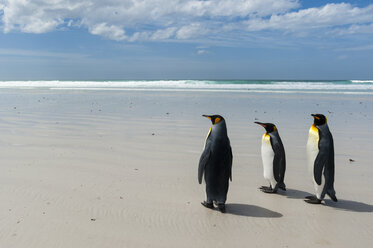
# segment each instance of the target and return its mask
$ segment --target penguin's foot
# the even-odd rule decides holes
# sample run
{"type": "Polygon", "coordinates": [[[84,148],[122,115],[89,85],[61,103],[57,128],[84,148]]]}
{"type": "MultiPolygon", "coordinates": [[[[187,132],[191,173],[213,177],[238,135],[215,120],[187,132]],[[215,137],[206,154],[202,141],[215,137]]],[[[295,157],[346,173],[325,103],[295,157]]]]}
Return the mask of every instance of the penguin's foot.
{"type": "Polygon", "coordinates": [[[338,202],[338,201],[335,195],[328,194],[328,195],[334,202],[338,202]]]}
{"type": "Polygon", "coordinates": [[[322,201],[316,197],[314,196],[306,196],[307,200],[303,200],[306,202],[312,204],[321,204],[322,201]]]}
{"type": "Polygon", "coordinates": [[[202,204],[202,205],[207,208],[212,209],[214,208],[214,206],[212,202],[210,203],[209,203],[205,201],[200,203],[202,204]]]}
{"type": "Polygon", "coordinates": [[[279,182],[276,186],[276,187],[282,189],[280,190],[286,191],[286,184],[285,186],[284,182],[279,182]]]}
{"type": "Polygon", "coordinates": [[[226,211],[225,204],[224,203],[221,203],[217,204],[218,208],[221,213],[225,213],[226,211]]]}
{"type": "Polygon", "coordinates": [[[275,193],[278,191],[273,189],[270,187],[262,186],[259,188],[262,192],[267,193],[275,193]]]}
{"type": "Polygon", "coordinates": [[[306,202],[310,204],[321,204],[322,201],[318,199],[314,199],[316,200],[303,200],[306,202]]]}
{"type": "Polygon", "coordinates": [[[312,195],[304,197],[307,199],[317,199],[316,196],[312,195]]]}
{"type": "Polygon", "coordinates": [[[271,187],[263,186],[262,186],[258,189],[262,189],[260,190],[265,189],[273,189],[271,187]]]}

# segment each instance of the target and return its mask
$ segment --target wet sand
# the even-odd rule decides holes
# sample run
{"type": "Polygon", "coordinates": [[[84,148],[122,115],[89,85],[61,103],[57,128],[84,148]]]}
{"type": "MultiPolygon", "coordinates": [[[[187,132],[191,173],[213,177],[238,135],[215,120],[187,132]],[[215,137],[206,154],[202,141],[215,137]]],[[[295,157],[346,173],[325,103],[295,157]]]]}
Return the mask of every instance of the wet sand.
{"type": "Polygon", "coordinates": [[[0,183],[0,247],[228,247],[338,247],[369,246],[373,241],[373,182],[372,151],[373,99],[369,95],[297,94],[273,94],[265,93],[120,91],[19,90],[1,89],[0,94],[0,183]],[[233,177],[228,194],[226,214],[204,208],[199,203],[205,199],[204,185],[199,185],[197,179],[197,165],[210,124],[201,114],[220,114],[225,117],[233,152],[233,177]],[[327,198],[324,205],[308,205],[302,199],[313,192],[312,181],[306,167],[306,145],[308,130],[312,122],[311,113],[324,113],[328,118],[329,126],[334,137],[336,157],[336,176],[335,187],[339,201],[335,203],[327,198]],[[287,156],[287,168],[285,180],[288,190],[282,194],[270,195],[259,192],[258,187],[266,184],[262,175],[260,144],[264,129],[252,122],[257,121],[277,123],[287,156]]]}

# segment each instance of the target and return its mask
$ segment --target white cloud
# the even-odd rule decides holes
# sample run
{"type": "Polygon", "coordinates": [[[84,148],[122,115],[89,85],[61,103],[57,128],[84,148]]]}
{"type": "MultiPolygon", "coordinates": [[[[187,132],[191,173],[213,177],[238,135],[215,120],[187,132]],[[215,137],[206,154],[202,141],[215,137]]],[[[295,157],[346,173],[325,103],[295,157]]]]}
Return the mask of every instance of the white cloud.
{"type": "Polygon", "coordinates": [[[275,1],[271,0],[224,0],[218,0],[214,1],[210,0],[206,1],[185,1],[186,3],[182,5],[181,11],[189,15],[200,16],[205,16],[214,17],[218,16],[239,17],[244,17],[250,15],[267,16],[276,13],[282,13],[299,6],[298,1],[294,0],[279,0],[275,1]]]}
{"type": "Polygon", "coordinates": [[[177,31],[176,36],[179,39],[187,39],[193,37],[197,37],[204,34],[208,32],[200,23],[193,23],[189,25],[187,25],[182,27],[177,31]]]}
{"type": "Polygon", "coordinates": [[[63,14],[69,12],[72,17],[78,13],[74,13],[74,9],[76,9],[81,5],[76,3],[69,3],[73,1],[49,0],[50,1],[43,0],[39,1],[17,0],[3,0],[0,7],[3,11],[2,21],[3,23],[3,30],[5,33],[14,30],[20,30],[21,32],[34,33],[43,33],[51,31],[63,24],[66,16],[63,14]]]}
{"type": "Polygon", "coordinates": [[[151,35],[151,39],[154,40],[163,40],[171,38],[175,33],[176,30],[178,30],[174,27],[170,27],[172,28],[162,29],[156,31],[151,35]]]}
{"type": "Polygon", "coordinates": [[[145,31],[146,32],[135,32],[131,37],[130,36],[128,40],[132,42],[134,41],[141,40],[148,40],[150,36],[150,33],[145,31]]]}
{"type": "Polygon", "coordinates": [[[327,28],[343,26],[344,25],[363,24],[369,22],[373,22],[373,5],[370,5],[364,8],[353,7],[352,5],[344,3],[339,4],[328,4],[319,8],[315,8],[303,9],[296,12],[290,12],[285,14],[273,15],[268,19],[263,19],[259,18],[248,20],[247,23],[249,31],[257,31],[269,29],[276,30],[281,30],[291,32],[302,32],[312,30],[318,30],[327,28]]]}
{"type": "Polygon", "coordinates": [[[331,31],[330,30],[330,34],[337,35],[344,35],[363,34],[373,34],[373,23],[367,25],[365,24],[360,24],[362,25],[356,24],[352,25],[347,28],[337,28],[331,31]]]}
{"type": "Polygon", "coordinates": [[[199,55],[208,54],[209,52],[208,51],[203,49],[199,49],[198,51],[197,49],[197,55],[199,55]]]}
{"type": "Polygon", "coordinates": [[[5,33],[15,30],[30,33],[43,33],[69,26],[75,23],[79,23],[83,27],[87,28],[91,33],[115,40],[136,40],[140,39],[163,40],[172,37],[179,39],[187,39],[201,35],[200,31],[207,34],[211,22],[218,19],[221,24],[228,22],[237,17],[260,16],[282,13],[299,6],[298,0],[171,0],[82,0],[78,1],[72,0],[0,0],[0,13],[3,12],[2,18],[2,28],[5,33]]]}
{"type": "Polygon", "coordinates": [[[110,39],[119,41],[127,39],[127,35],[126,37],[124,30],[121,27],[113,25],[109,25],[106,23],[100,23],[96,25],[95,25],[90,28],[90,32],[95,35],[100,35],[106,37],[110,39]]]}
{"type": "Polygon", "coordinates": [[[263,30],[278,30],[282,32],[302,34],[307,35],[314,30],[323,30],[336,35],[347,35],[357,33],[370,33],[373,20],[373,4],[361,9],[345,3],[335,4],[327,4],[319,8],[298,9],[301,7],[298,0],[163,0],[21,0],[0,0],[0,9],[1,27],[4,33],[15,31],[31,33],[41,33],[78,26],[86,29],[93,34],[117,41],[156,40],[186,40],[204,37],[212,38],[219,36],[229,37],[230,32],[239,32],[243,34],[249,32],[259,32],[263,30]]]}

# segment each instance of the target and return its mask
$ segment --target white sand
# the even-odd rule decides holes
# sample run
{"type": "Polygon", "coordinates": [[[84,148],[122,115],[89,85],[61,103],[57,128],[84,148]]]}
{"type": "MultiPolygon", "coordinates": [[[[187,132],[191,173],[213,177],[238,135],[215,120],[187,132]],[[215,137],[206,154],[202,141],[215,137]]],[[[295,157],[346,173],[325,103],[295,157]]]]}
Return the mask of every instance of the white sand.
{"type": "Polygon", "coordinates": [[[373,181],[372,152],[373,100],[371,96],[304,94],[306,95],[278,94],[121,91],[100,92],[92,91],[8,90],[2,89],[0,93],[0,247],[67,247],[72,248],[119,247],[370,247],[373,241],[373,181]],[[203,208],[199,203],[205,199],[204,186],[197,183],[197,165],[210,122],[200,115],[216,113],[225,116],[233,151],[233,181],[229,188],[226,214],[203,208]],[[326,113],[335,140],[336,160],[336,178],[335,187],[339,203],[334,203],[327,199],[325,205],[307,205],[302,198],[312,192],[312,182],[306,168],[305,145],[312,120],[311,113],[326,113]],[[257,188],[264,184],[260,154],[260,139],[265,129],[254,124],[255,118],[260,121],[277,123],[287,155],[286,183],[288,191],[280,196],[261,193],[257,188]]]}

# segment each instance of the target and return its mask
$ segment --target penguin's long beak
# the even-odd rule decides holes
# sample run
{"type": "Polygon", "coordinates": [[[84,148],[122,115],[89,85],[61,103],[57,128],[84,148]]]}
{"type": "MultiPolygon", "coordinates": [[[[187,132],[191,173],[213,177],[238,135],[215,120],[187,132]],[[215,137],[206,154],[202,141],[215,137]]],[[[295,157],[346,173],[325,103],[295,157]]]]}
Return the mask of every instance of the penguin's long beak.
{"type": "Polygon", "coordinates": [[[207,118],[211,120],[211,116],[206,115],[202,115],[202,116],[207,118]]]}
{"type": "Polygon", "coordinates": [[[255,123],[262,126],[262,127],[266,128],[266,125],[264,123],[258,122],[253,122],[255,123]]]}
{"type": "Polygon", "coordinates": [[[320,120],[320,118],[314,114],[311,114],[311,117],[312,115],[315,119],[320,120]]]}

